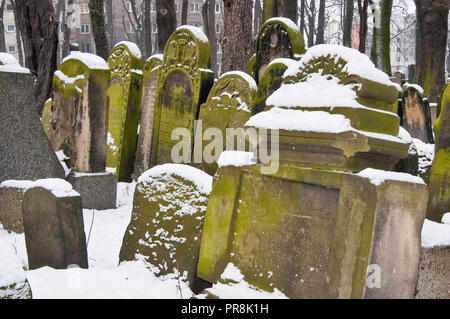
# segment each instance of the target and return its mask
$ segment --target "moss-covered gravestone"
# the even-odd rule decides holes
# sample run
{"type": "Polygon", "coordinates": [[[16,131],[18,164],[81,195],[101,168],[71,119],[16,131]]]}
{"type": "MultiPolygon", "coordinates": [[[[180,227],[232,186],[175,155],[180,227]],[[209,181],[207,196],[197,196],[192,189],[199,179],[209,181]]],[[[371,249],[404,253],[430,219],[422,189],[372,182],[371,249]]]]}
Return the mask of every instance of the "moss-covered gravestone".
{"type": "Polygon", "coordinates": [[[172,162],[171,150],[180,140],[172,140],[172,132],[178,128],[187,128],[191,134],[191,143],[193,147],[194,122],[198,117],[200,105],[205,102],[213,83],[214,75],[210,69],[210,45],[207,37],[199,28],[188,26],[180,26],[171,36],[167,42],[164,53],[163,63],[159,71],[155,113],[151,157],[151,166],[172,162]]]}
{"type": "Polygon", "coordinates": [[[252,113],[256,114],[265,110],[266,104],[266,99],[280,87],[282,83],[283,77],[284,72],[288,69],[289,66],[293,66],[296,61],[291,59],[283,58],[277,58],[269,63],[259,80],[258,88],[257,93],[254,100],[253,105],[252,113]]]}
{"type": "Polygon", "coordinates": [[[401,126],[405,128],[410,133],[413,138],[417,138],[426,143],[434,143],[434,140],[432,132],[431,117],[430,108],[428,100],[423,94],[423,89],[417,85],[405,84],[403,87],[402,101],[398,110],[398,114],[401,119],[401,126]]]}
{"type": "Polygon", "coordinates": [[[276,17],[278,18],[272,18],[266,21],[259,32],[256,40],[255,49],[256,55],[254,61],[250,60],[250,62],[253,66],[252,72],[256,81],[258,84],[265,70],[271,61],[277,58],[281,58],[300,59],[301,55],[305,53],[305,47],[302,32],[298,26],[288,18],[276,17]]]}
{"type": "Polygon", "coordinates": [[[142,82],[142,58],[141,53],[136,44],[127,41],[123,41],[116,44],[112,50],[108,60],[108,64],[111,71],[111,78],[108,85],[107,94],[109,106],[107,151],[106,160],[106,166],[114,169],[119,181],[130,181],[134,167],[134,163],[137,141],[137,135],[140,113],[142,82]]]}
{"type": "Polygon", "coordinates": [[[234,141],[235,137],[227,134],[227,128],[242,128],[252,115],[252,107],[257,88],[255,81],[247,73],[235,71],[223,74],[215,83],[211,91],[205,104],[200,107],[199,124],[203,130],[199,132],[204,139],[196,138],[194,149],[194,161],[197,154],[202,154],[202,158],[201,169],[213,176],[217,168],[217,161],[220,155],[220,150],[211,150],[208,146],[208,139],[218,138],[222,138],[223,144],[222,150],[227,150],[229,145],[233,150],[240,146],[234,141]],[[221,132],[221,136],[216,136],[218,132],[209,133],[208,129],[219,129],[221,132]],[[228,141],[228,137],[233,140],[228,141]],[[211,159],[208,155],[212,155],[211,159]]]}
{"type": "Polygon", "coordinates": [[[165,275],[174,274],[188,281],[193,291],[200,292],[204,287],[203,282],[196,275],[196,269],[205,213],[212,181],[212,177],[197,169],[189,166],[177,164],[166,164],[156,166],[145,172],[139,178],[134,197],[131,221],[125,233],[119,259],[123,261],[141,259],[158,269],[158,275],[165,275]]]}
{"type": "Polygon", "coordinates": [[[435,138],[436,142],[435,147],[435,156],[431,167],[429,187],[430,198],[427,215],[428,218],[437,222],[440,222],[442,217],[446,212],[450,212],[450,86],[447,86],[442,95],[441,111],[438,118],[434,123],[435,138]]]}
{"type": "Polygon", "coordinates": [[[41,121],[43,129],[47,136],[47,138],[49,138],[50,132],[51,123],[52,119],[52,100],[50,97],[45,103],[44,108],[42,112],[41,121]]]}
{"type": "MultiPolygon", "coordinates": [[[[110,74],[108,66],[103,59],[93,54],[74,52],[65,58],[53,78],[53,97],[51,103],[51,109],[52,117],[49,130],[49,139],[52,146],[55,151],[62,149],[69,158],[69,166],[79,172],[88,173],[105,171],[107,126],[108,114],[106,95],[106,89],[110,74]]],[[[48,104],[43,118],[48,118],[48,104]]]]}
{"type": "Polygon", "coordinates": [[[143,84],[141,106],[141,114],[138,140],[134,170],[134,176],[137,178],[150,167],[150,157],[152,144],[154,115],[155,111],[155,102],[157,86],[158,71],[162,63],[163,56],[161,54],[157,54],[150,57],[146,62],[144,66],[143,77],[143,84]]]}

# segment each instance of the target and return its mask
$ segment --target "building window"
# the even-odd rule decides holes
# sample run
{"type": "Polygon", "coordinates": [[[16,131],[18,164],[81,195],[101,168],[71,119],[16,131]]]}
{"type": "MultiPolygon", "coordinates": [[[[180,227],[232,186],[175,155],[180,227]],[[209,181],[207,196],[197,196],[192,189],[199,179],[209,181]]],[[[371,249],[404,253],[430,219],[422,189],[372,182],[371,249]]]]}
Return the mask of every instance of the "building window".
{"type": "Polygon", "coordinates": [[[199,4],[197,3],[191,3],[191,10],[189,11],[194,12],[199,12],[199,4]]]}
{"type": "Polygon", "coordinates": [[[83,14],[87,14],[89,13],[89,9],[88,4],[80,4],[80,13],[83,14]]]}
{"type": "Polygon", "coordinates": [[[221,73],[221,63],[217,63],[217,74],[220,75],[221,73]]]}
{"type": "Polygon", "coordinates": [[[151,4],[151,12],[156,12],[156,4],[157,3],[153,2],[151,4]]]}
{"type": "Polygon", "coordinates": [[[8,11],[12,11],[13,9],[12,5],[13,4],[10,3],[6,4],[6,10],[8,11]]]}
{"type": "Polygon", "coordinates": [[[221,46],[218,42],[217,45],[217,53],[221,53],[221,46]]]}
{"type": "Polygon", "coordinates": [[[215,25],[215,29],[216,33],[220,33],[221,31],[221,27],[219,23],[216,23],[215,25]]]}
{"type": "Polygon", "coordinates": [[[128,32],[134,32],[134,27],[132,23],[129,23],[128,26],[128,32]]]}
{"type": "Polygon", "coordinates": [[[178,11],[178,3],[175,3],[175,9],[177,13],[178,11]]]}
{"type": "Polygon", "coordinates": [[[16,53],[16,47],[13,45],[9,45],[8,48],[8,52],[11,53],[16,53]]]}
{"type": "Polygon", "coordinates": [[[15,32],[15,25],[7,25],[7,32],[15,32]]]}
{"type": "Polygon", "coordinates": [[[217,3],[215,5],[215,11],[216,13],[220,13],[221,9],[220,11],[221,7],[220,9],[220,5],[221,4],[217,3]]]}
{"type": "Polygon", "coordinates": [[[83,34],[89,34],[90,32],[90,25],[88,24],[82,24],[81,27],[80,32],[83,34]]]}
{"type": "Polygon", "coordinates": [[[90,43],[82,43],[81,46],[81,52],[90,53],[90,43]]]}
{"type": "Polygon", "coordinates": [[[128,12],[132,12],[132,6],[131,2],[126,2],[126,8],[128,12]]]}
{"type": "Polygon", "coordinates": [[[152,25],[152,33],[156,33],[154,34],[158,33],[158,30],[157,25],[158,24],[154,23],[152,25]]]}

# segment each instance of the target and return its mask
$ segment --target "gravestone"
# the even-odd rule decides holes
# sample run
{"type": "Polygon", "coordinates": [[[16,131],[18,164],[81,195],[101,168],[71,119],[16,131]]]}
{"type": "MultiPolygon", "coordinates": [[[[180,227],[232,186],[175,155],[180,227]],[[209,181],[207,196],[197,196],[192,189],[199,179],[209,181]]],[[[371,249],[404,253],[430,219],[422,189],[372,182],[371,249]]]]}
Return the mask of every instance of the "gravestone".
{"type": "Polygon", "coordinates": [[[154,115],[155,111],[155,102],[157,85],[158,71],[162,63],[163,56],[161,54],[157,54],[150,57],[146,62],[144,66],[143,77],[143,83],[141,107],[141,116],[135,162],[134,173],[135,178],[138,178],[142,173],[150,168],[150,157],[152,144],[154,115]]]}
{"type": "Polygon", "coordinates": [[[0,182],[10,179],[35,179],[53,177],[64,177],[64,172],[44,133],[35,108],[34,89],[34,78],[27,69],[20,67],[14,57],[5,53],[0,53],[0,78],[0,100],[3,104],[0,108],[0,182]]]}
{"type": "Polygon", "coordinates": [[[277,58],[269,63],[267,67],[261,77],[259,81],[257,93],[254,100],[254,105],[252,111],[254,115],[265,110],[266,104],[266,99],[280,87],[282,83],[283,77],[284,72],[288,69],[289,66],[293,66],[296,61],[291,59],[283,58],[277,58]]]}
{"type": "Polygon", "coordinates": [[[48,139],[50,135],[50,130],[52,118],[52,100],[51,98],[46,101],[42,112],[41,121],[42,126],[47,136],[48,139]]]}
{"type": "MultiPolygon", "coordinates": [[[[201,130],[197,127],[197,133],[201,133],[201,137],[208,133],[208,129],[219,129],[221,133],[222,146],[222,150],[228,150],[227,145],[233,145],[233,150],[240,146],[233,141],[228,141],[227,129],[232,128],[242,128],[252,115],[252,107],[257,88],[255,81],[247,73],[236,71],[223,74],[215,83],[209,94],[207,101],[200,107],[199,123],[201,130]]],[[[201,154],[202,162],[199,166],[203,170],[210,175],[213,175],[217,169],[217,161],[220,155],[220,150],[214,150],[213,158],[206,160],[205,155],[207,144],[206,139],[213,136],[208,136],[203,143],[201,138],[196,138],[194,148],[194,163],[197,155],[201,154]]]]}
{"type": "Polygon", "coordinates": [[[126,261],[138,259],[142,259],[158,269],[158,275],[175,274],[181,276],[190,283],[191,289],[199,293],[204,287],[202,280],[196,277],[196,269],[205,213],[212,181],[212,177],[197,169],[189,166],[177,164],[164,164],[152,168],[140,176],[134,195],[132,217],[124,236],[122,246],[119,257],[120,261],[126,261]],[[183,273],[187,272],[187,276],[183,273]]]}
{"type": "Polygon", "coordinates": [[[285,72],[282,86],[267,99],[266,110],[251,117],[244,128],[253,128],[260,131],[269,130],[268,136],[260,135],[255,153],[257,164],[241,166],[231,161],[220,167],[215,175],[205,218],[197,276],[215,284],[230,263],[236,266],[248,283],[266,291],[277,289],[290,298],[413,298],[417,280],[420,251],[421,228],[425,217],[428,196],[426,185],[420,177],[392,171],[399,160],[408,156],[409,144],[399,137],[399,119],[396,113],[398,91],[387,75],[377,70],[368,57],[355,50],[339,46],[323,45],[310,48],[294,68],[290,68],[285,72]],[[263,149],[278,149],[278,154],[267,161],[263,149]],[[375,280],[381,274],[381,282],[375,280]]]}
{"type": "Polygon", "coordinates": [[[81,196],[73,190],[71,184],[63,180],[57,179],[36,180],[33,187],[28,189],[23,196],[22,209],[24,232],[30,270],[46,266],[58,269],[65,269],[70,265],[75,264],[82,268],[88,268],[86,241],[83,220],[81,200],[81,196]]]}
{"type": "Polygon", "coordinates": [[[173,131],[178,128],[184,128],[189,130],[193,147],[194,122],[198,117],[200,105],[205,102],[213,83],[214,75],[210,69],[210,45],[207,37],[200,29],[190,26],[180,26],[171,36],[168,41],[164,52],[163,63],[159,71],[155,113],[151,157],[151,166],[172,162],[171,150],[179,141],[171,139],[173,131]]]}
{"type": "Polygon", "coordinates": [[[255,46],[256,57],[253,63],[253,71],[254,77],[258,85],[265,70],[271,61],[277,58],[288,58],[298,60],[302,57],[300,56],[305,53],[305,47],[302,33],[299,27],[293,22],[290,19],[282,17],[275,18],[272,18],[266,21],[257,35],[255,46]]]}
{"type": "Polygon", "coordinates": [[[426,248],[422,247],[420,259],[419,274],[417,285],[417,292],[415,296],[416,299],[450,299],[450,246],[437,246],[435,247],[426,248]]]}
{"type": "Polygon", "coordinates": [[[107,94],[109,109],[106,166],[114,170],[119,181],[126,182],[130,181],[133,171],[137,140],[137,131],[139,122],[140,112],[142,81],[142,58],[141,53],[136,44],[127,41],[123,41],[116,44],[112,50],[108,60],[108,64],[111,71],[111,78],[108,85],[107,94]]]}
{"type": "Polygon", "coordinates": [[[450,212],[450,86],[447,86],[442,96],[441,110],[439,116],[433,125],[435,133],[435,156],[431,167],[429,187],[430,197],[427,214],[427,218],[439,223],[444,213],[450,212]]]}
{"type": "Polygon", "coordinates": [[[398,110],[398,114],[401,120],[401,126],[405,128],[410,133],[413,138],[417,138],[426,143],[433,143],[434,141],[432,131],[430,107],[427,98],[424,97],[422,88],[417,85],[405,84],[403,87],[402,101],[398,110]]]}
{"type": "Polygon", "coordinates": [[[108,65],[101,57],[89,53],[73,52],[65,58],[53,77],[53,96],[50,111],[47,102],[41,120],[44,127],[49,126],[49,139],[55,151],[62,150],[68,158],[68,165],[72,170],[68,178],[75,190],[81,194],[83,207],[89,209],[102,209],[115,208],[116,202],[116,178],[111,174],[105,172],[106,166],[106,151],[108,124],[108,112],[107,89],[110,73],[108,65]],[[51,112],[51,118],[50,125],[48,125],[48,112],[51,112]]]}

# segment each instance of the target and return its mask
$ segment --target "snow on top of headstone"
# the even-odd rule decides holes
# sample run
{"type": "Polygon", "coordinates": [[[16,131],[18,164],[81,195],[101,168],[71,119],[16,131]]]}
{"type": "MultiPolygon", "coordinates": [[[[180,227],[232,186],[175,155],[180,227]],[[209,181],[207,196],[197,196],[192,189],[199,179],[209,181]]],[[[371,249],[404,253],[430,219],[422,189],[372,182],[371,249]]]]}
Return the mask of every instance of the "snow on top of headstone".
{"type": "Polygon", "coordinates": [[[4,52],[0,52],[0,72],[24,73],[30,73],[29,69],[22,67],[21,67],[16,58],[12,55],[4,52]]]}
{"type": "Polygon", "coordinates": [[[140,59],[143,57],[139,48],[135,43],[128,41],[119,41],[115,46],[115,47],[121,45],[126,46],[131,54],[135,57],[135,58],[140,59]]]}
{"type": "Polygon", "coordinates": [[[394,84],[390,79],[388,75],[375,67],[373,63],[367,55],[361,53],[357,50],[339,45],[321,44],[314,46],[307,50],[302,59],[298,62],[296,66],[291,67],[285,72],[284,77],[291,76],[296,76],[300,67],[307,64],[312,60],[320,57],[329,55],[335,58],[336,62],[340,58],[348,62],[347,63],[343,70],[349,74],[357,75],[370,80],[381,83],[385,85],[394,86],[394,84]]]}
{"type": "Polygon", "coordinates": [[[256,163],[255,159],[253,158],[255,157],[253,152],[235,151],[223,151],[220,155],[220,156],[217,162],[218,166],[218,167],[231,166],[239,167],[248,165],[252,165],[256,163]]]}
{"type": "Polygon", "coordinates": [[[291,29],[293,29],[300,32],[300,27],[293,22],[293,21],[288,18],[284,17],[274,17],[267,20],[266,23],[271,22],[280,22],[284,24],[291,29]]]}
{"type": "Polygon", "coordinates": [[[357,174],[355,174],[361,177],[370,179],[371,183],[378,186],[389,180],[420,184],[426,185],[421,177],[405,173],[396,172],[381,170],[371,168],[367,168],[357,174]]]}
{"type": "Polygon", "coordinates": [[[109,70],[109,67],[107,63],[104,59],[97,55],[89,53],[86,53],[78,51],[71,51],[70,55],[69,55],[62,60],[62,64],[63,63],[68,60],[71,59],[77,60],[85,64],[88,68],[92,69],[109,70]]]}
{"type": "Polygon", "coordinates": [[[409,132],[401,126],[399,127],[399,131],[398,138],[399,138],[404,141],[404,142],[409,144],[413,143],[413,140],[409,132]]]}
{"type": "Polygon", "coordinates": [[[225,73],[220,77],[224,77],[228,75],[236,75],[241,77],[248,83],[249,87],[253,90],[257,90],[257,85],[254,79],[248,74],[244,72],[240,71],[230,71],[225,73]]]}
{"type": "Polygon", "coordinates": [[[199,28],[194,26],[186,25],[180,25],[176,30],[176,31],[187,30],[191,32],[194,36],[196,38],[200,41],[203,42],[209,42],[208,38],[207,37],[203,31],[199,28]]]}
{"type": "Polygon", "coordinates": [[[298,65],[298,61],[292,59],[286,58],[276,58],[269,63],[268,67],[270,67],[272,64],[281,63],[288,67],[288,68],[295,67],[298,65]]]}
{"type": "Polygon", "coordinates": [[[169,164],[158,165],[146,171],[138,178],[138,182],[144,181],[150,178],[154,178],[161,177],[164,175],[176,175],[194,183],[199,189],[202,193],[209,194],[211,191],[212,185],[212,181],[213,177],[198,169],[188,165],[167,163],[169,164]]]}
{"type": "Polygon", "coordinates": [[[84,75],[83,74],[75,76],[76,77],[69,77],[59,70],[55,71],[53,74],[66,84],[74,84],[77,80],[81,80],[85,79],[84,75]]]}
{"type": "Polygon", "coordinates": [[[417,84],[405,83],[403,86],[403,90],[405,90],[409,88],[413,88],[414,89],[420,93],[422,95],[424,94],[424,90],[421,86],[417,84]]]}
{"type": "Polygon", "coordinates": [[[146,62],[152,59],[157,59],[161,61],[163,61],[163,54],[157,53],[159,54],[155,54],[149,57],[146,61],[146,62]]]}
{"type": "Polygon", "coordinates": [[[73,190],[72,185],[68,182],[62,179],[56,178],[48,178],[46,179],[40,179],[35,181],[27,180],[7,180],[0,183],[0,187],[11,187],[16,188],[27,189],[35,187],[41,187],[51,191],[54,196],[59,197],[65,197],[80,196],[80,194],[73,190]]]}
{"type": "Polygon", "coordinates": [[[422,229],[421,236],[421,246],[425,248],[431,248],[437,246],[450,246],[450,224],[445,224],[439,223],[425,219],[422,229]]]}

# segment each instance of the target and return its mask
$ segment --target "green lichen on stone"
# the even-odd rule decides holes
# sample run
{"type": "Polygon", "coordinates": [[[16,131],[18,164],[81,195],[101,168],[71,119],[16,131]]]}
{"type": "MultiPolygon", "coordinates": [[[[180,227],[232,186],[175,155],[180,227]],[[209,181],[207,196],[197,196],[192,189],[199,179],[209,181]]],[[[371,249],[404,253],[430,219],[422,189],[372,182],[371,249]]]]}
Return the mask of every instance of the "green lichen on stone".
{"type": "Polygon", "coordinates": [[[52,112],[51,108],[52,104],[52,99],[48,99],[45,104],[42,112],[41,123],[45,133],[46,133],[47,137],[49,139],[50,131],[52,116],[52,112]]]}
{"type": "Polygon", "coordinates": [[[247,73],[254,78],[255,78],[254,68],[256,61],[256,54],[253,54],[252,56],[247,63],[246,70],[247,73]]]}
{"type": "Polygon", "coordinates": [[[152,148],[150,162],[150,166],[172,162],[171,149],[179,140],[172,140],[172,134],[175,129],[180,128],[188,129],[193,143],[194,122],[198,117],[200,105],[205,102],[214,80],[214,74],[210,69],[210,46],[207,38],[200,29],[192,29],[196,27],[180,27],[171,36],[168,41],[164,52],[163,63],[159,70],[157,90],[155,106],[152,148]]]}
{"type": "Polygon", "coordinates": [[[32,292],[28,280],[24,279],[26,280],[18,282],[17,283],[13,283],[7,286],[1,287],[0,285],[0,299],[32,299],[32,292]]]}
{"type": "Polygon", "coordinates": [[[108,60],[108,64],[111,70],[111,78],[107,92],[109,104],[108,131],[108,140],[106,160],[107,167],[114,168],[119,181],[130,181],[134,166],[134,159],[137,141],[137,129],[139,124],[142,82],[142,58],[135,55],[128,46],[133,45],[126,42],[120,42],[113,48],[108,60]]]}

